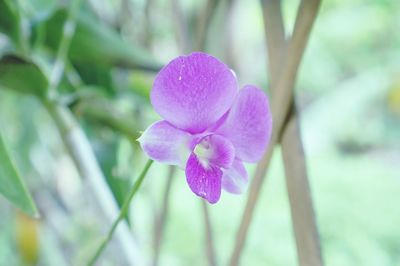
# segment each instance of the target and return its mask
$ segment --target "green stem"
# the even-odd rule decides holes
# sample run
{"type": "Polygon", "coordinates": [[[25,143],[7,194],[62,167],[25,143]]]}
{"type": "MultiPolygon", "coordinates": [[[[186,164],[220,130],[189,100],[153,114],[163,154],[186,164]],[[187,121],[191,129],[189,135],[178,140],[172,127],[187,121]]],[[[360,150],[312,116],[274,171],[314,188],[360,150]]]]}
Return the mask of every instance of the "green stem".
{"type": "Polygon", "coordinates": [[[50,78],[49,91],[53,97],[56,93],[56,89],[62,77],[64,70],[70,45],[75,31],[76,25],[76,21],[78,14],[81,0],[72,0],[68,10],[68,15],[63,27],[63,32],[57,52],[56,58],[50,78]]]}
{"type": "Polygon", "coordinates": [[[114,232],[116,229],[120,221],[124,219],[128,212],[129,206],[134,196],[140,187],[149,169],[153,162],[152,160],[149,160],[140,174],[138,178],[135,182],[127,198],[124,202],[120,211],[119,215],[112,225],[112,226],[106,237],[104,239],[94,255],[90,261],[89,260],[88,266],[92,266],[97,260],[101,254],[112,237],[114,232]]]}
{"type": "Polygon", "coordinates": [[[24,18],[21,6],[20,1],[15,1],[16,12],[18,17],[18,24],[17,41],[17,45],[19,50],[24,56],[28,56],[29,50],[29,44],[27,38],[27,36],[25,36],[26,31],[23,26],[23,20],[27,18],[24,18]]]}

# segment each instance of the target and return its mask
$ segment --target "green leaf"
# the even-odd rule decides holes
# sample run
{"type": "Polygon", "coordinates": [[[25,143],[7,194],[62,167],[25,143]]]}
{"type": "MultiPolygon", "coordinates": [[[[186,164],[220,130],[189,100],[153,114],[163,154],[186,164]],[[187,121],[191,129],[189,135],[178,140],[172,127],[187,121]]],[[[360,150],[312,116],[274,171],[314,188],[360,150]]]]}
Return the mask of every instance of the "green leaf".
{"type": "Polygon", "coordinates": [[[14,4],[13,1],[1,0],[0,1],[0,32],[2,32],[8,35],[15,43],[19,43],[19,37],[20,39],[19,32],[20,20],[14,4]]]}
{"type": "MultiPolygon", "coordinates": [[[[137,68],[155,71],[160,69],[161,65],[157,63],[147,51],[136,45],[125,42],[117,32],[109,26],[104,24],[86,10],[79,13],[76,30],[71,42],[69,53],[69,58],[75,63],[93,64],[107,66],[119,66],[129,68],[137,68]]],[[[63,27],[67,14],[65,9],[61,9],[52,16],[45,24],[46,32],[46,44],[54,51],[56,50],[60,41],[63,27]]]]}
{"type": "Polygon", "coordinates": [[[47,78],[38,66],[31,61],[17,55],[10,54],[2,57],[0,61],[0,86],[17,91],[24,93],[33,94],[41,98],[45,98],[47,94],[48,82],[47,78]]]}
{"type": "Polygon", "coordinates": [[[6,146],[0,132],[0,194],[1,194],[16,206],[29,215],[37,217],[38,213],[37,209],[24,183],[20,177],[18,172],[13,163],[8,153],[6,146]]]}
{"type": "Polygon", "coordinates": [[[92,88],[100,89],[108,95],[112,96],[115,95],[116,91],[114,87],[113,81],[111,73],[111,67],[107,66],[100,65],[94,64],[89,64],[85,63],[85,64],[80,63],[79,65],[78,63],[73,66],[79,74],[83,82],[87,85],[91,85],[92,88]]]}

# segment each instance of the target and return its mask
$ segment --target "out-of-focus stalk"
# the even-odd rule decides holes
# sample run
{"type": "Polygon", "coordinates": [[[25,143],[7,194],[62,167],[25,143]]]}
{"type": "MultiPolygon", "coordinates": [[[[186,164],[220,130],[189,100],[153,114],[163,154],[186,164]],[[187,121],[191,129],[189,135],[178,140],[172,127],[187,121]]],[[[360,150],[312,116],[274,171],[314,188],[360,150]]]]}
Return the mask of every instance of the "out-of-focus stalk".
{"type": "Polygon", "coordinates": [[[63,27],[63,30],[59,46],[57,52],[55,61],[52,70],[50,78],[49,87],[49,92],[51,97],[54,97],[54,94],[56,94],[56,90],[61,79],[64,71],[67,57],[71,41],[73,36],[75,32],[76,24],[76,18],[79,11],[81,0],[72,0],[68,10],[68,15],[63,27]]]}
{"type": "Polygon", "coordinates": [[[179,0],[171,0],[171,4],[172,18],[174,22],[174,26],[175,34],[177,45],[179,48],[180,52],[184,53],[188,53],[191,51],[192,45],[192,41],[189,35],[188,27],[188,23],[187,23],[182,11],[182,8],[179,0]]]}
{"type": "Polygon", "coordinates": [[[216,266],[217,264],[217,259],[216,255],[214,242],[212,225],[209,213],[208,207],[208,203],[202,199],[201,198],[201,202],[203,213],[206,239],[205,239],[207,254],[208,262],[210,266],[216,266]]]}
{"type": "MultiPolygon", "coordinates": [[[[106,218],[105,224],[111,225],[113,221],[113,217],[117,217],[119,209],[118,205],[112,193],[105,180],[106,180],[98,164],[93,151],[87,138],[82,130],[77,124],[73,116],[68,109],[51,101],[45,101],[44,105],[53,119],[59,131],[66,148],[77,168],[79,173],[83,179],[90,183],[90,188],[106,218]]],[[[138,251],[138,248],[132,237],[126,221],[122,221],[121,225],[117,228],[116,233],[121,252],[126,260],[131,264],[138,265],[142,265],[141,257],[138,251]]]]}
{"type": "Polygon", "coordinates": [[[219,2],[219,0],[207,0],[207,2],[205,8],[201,14],[200,15],[197,25],[197,38],[196,42],[195,49],[201,51],[205,48],[209,26],[216,10],[219,2]]]}
{"type": "Polygon", "coordinates": [[[169,166],[169,169],[167,179],[163,196],[162,207],[160,213],[156,217],[155,221],[154,236],[154,251],[153,266],[157,266],[159,264],[159,260],[162,240],[164,233],[165,226],[167,221],[169,206],[169,201],[172,185],[176,171],[176,166],[169,166]]]}

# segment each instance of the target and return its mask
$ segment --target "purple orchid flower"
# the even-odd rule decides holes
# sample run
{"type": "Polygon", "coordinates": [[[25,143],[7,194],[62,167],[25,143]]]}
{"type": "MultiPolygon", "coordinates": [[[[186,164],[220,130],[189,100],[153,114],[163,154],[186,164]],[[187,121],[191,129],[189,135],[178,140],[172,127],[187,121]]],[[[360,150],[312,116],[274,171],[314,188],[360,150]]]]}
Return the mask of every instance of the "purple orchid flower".
{"type": "Polygon", "coordinates": [[[184,169],[189,187],[196,195],[205,199],[211,203],[215,203],[219,200],[222,188],[228,192],[237,194],[242,193],[248,186],[248,176],[243,162],[254,163],[260,160],[268,144],[272,127],[272,120],[267,97],[261,90],[250,84],[239,90],[238,85],[234,72],[216,58],[207,54],[199,52],[195,52],[187,56],[181,56],[173,60],[160,71],[155,79],[150,98],[155,111],[165,119],[150,125],[139,139],[142,148],[148,157],[156,161],[172,165],[176,165],[184,169]]]}

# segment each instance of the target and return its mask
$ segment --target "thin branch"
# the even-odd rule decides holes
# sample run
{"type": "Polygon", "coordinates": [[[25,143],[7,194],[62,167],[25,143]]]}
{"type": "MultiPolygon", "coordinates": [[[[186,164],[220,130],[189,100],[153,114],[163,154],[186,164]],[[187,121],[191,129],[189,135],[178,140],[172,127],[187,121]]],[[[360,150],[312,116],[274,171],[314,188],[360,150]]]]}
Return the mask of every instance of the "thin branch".
{"type": "Polygon", "coordinates": [[[90,266],[94,265],[101,254],[111,239],[117,227],[121,221],[125,218],[128,213],[130,204],[133,198],[137,192],[141,185],[149,169],[153,162],[152,160],[148,160],[148,161],[139,176],[136,180],[129,193],[122,206],[119,214],[117,218],[113,223],[112,226],[107,235],[88,264],[88,266],[90,266]]]}
{"type": "Polygon", "coordinates": [[[287,57],[285,61],[281,78],[278,80],[273,100],[271,106],[272,112],[274,119],[274,125],[269,147],[264,156],[257,166],[250,188],[249,196],[238,232],[236,238],[235,246],[230,261],[230,265],[238,265],[247,234],[252,218],[256,202],[257,202],[270,160],[272,156],[275,145],[278,143],[285,120],[292,102],[293,90],[299,65],[304,52],[313,23],[315,19],[320,2],[319,0],[306,0],[301,2],[298,12],[293,34],[289,45],[287,57]]]}
{"type": "Polygon", "coordinates": [[[215,247],[214,243],[213,236],[212,226],[207,203],[203,200],[201,200],[202,207],[204,215],[203,214],[204,219],[206,238],[205,244],[206,244],[207,255],[208,261],[210,266],[215,266],[217,265],[217,261],[215,251],[215,247]]]}
{"type": "Polygon", "coordinates": [[[176,166],[170,166],[169,168],[167,180],[163,196],[163,203],[160,214],[156,218],[154,237],[154,251],[153,266],[157,266],[159,262],[159,258],[160,254],[162,239],[163,237],[168,214],[170,193],[176,170],[176,166]]]}

